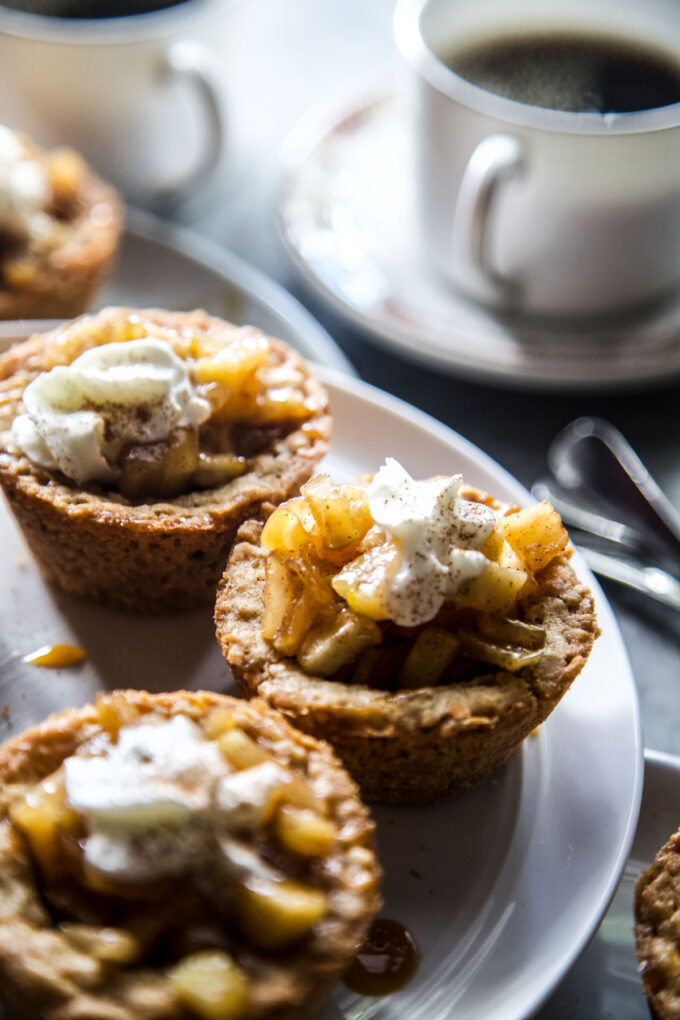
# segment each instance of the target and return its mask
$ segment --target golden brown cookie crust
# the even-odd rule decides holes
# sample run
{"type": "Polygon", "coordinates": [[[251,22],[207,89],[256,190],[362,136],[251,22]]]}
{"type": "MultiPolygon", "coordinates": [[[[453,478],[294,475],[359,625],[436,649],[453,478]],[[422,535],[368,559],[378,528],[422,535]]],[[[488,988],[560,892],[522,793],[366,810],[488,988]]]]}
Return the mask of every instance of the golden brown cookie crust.
{"type": "Polygon", "coordinates": [[[636,884],[634,906],[636,947],[642,981],[652,1014],[658,1020],[679,1020],[680,1016],[680,828],[658,852],[651,866],[641,873],[636,884]]]}
{"type": "Polygon", "coordinates": [[[41,318],[71,318],[85,311],[94,295],[111,271],[123,228],[124,210],[118,192],[89,169],[79,187],[77,209],[69,220],[62,224],[63,239],[59,246],[45,254],[38,266],[36,274],[25,286],[9,288],[0,282],[0,319],[41,318]]]}
{"type": "MultiPolygon", "coordinates": [[[[165,973],[145,967],[108,968],[77,948],[57,930],[42,899],[26,843],[7,818],[11,803],[37,782],[54,771],[66,757],[101,730],[93,705],[52,715],[46,721],[11,740],[0,749],[0,990],[10,1005],[37,1020],[171,1020],[189,1015],[178,1003],[165,973]]],[[[317,926],[310,946],[281,958],[265,960],[248,1020],[312,1020],[364,935],[370,919],[380,905],[378,886],[381,873],[372,849],[374,825],[358,797],[357,790],[328,745],[298,731],[261,701],[248,702],[211,692],[178,692],[154,695],[143,691],[124,691],[125,702],[142,712],[172,716],[180,713],[197,721],[214,708],[228,708],[239,722],[277,742],[283,758],[287,747],[304,750],[308,778],[323,782],[339,835],[328,866],[324,868],[323,886],[330,903],[329,913],[317,926]]]]}
{"type": "Polygon", "coordinates": [[[240,530],[218,591],[215,617],[218,640],[235,679],[245,695],[261,697],[305,731],[330,741],[367,800],[395,803],[422,803],[472,787],[509,759],[525,737],[549,715],[583,667],[598,631],[590,590],[579,582],[566,556],[560,556],[537,575],[538,590],[521,608],[524,621],[546,628],[545,651],[537,664],[513,674],[501,671],[476,681],[390,693],[372,688],[307,676],[292,659],[282,658],[261,634],[266,553],[258,543],[262,525],[248,521],[240,530]]]}
{"type": "MultiPolygon", "coordinates": [[[[37,467],[13,445],[10,429],[13,418],[22,411],[21,396],[25,388],[43,368],[44,350],[57,331],[32,338],[0,357],[0,483],[29,544],[47,578],[68,593],[121,609],[153,613],[180,611],[211,603],[239,524],[250,517],[266,518],[274,506],[296,493],[326,451],[332,430],[327,397],[322,385],[312,377],[299,355],[281,341],[271,339],[271,346],[283,366],[305,374],[305,392],[319,409],[308,419],[254,458],[249,472],[219,487],[188,493],[172,500],[136,505],[114,491],[81,490],[60,475],[37,467]]],[[[201,330],[233,328],[202,311],[183,313],[152,309],[141,313],[146,320],[164,327],[201,330]]],[[[132,313],[133,309],[121,309],[122,314],[132,313]]]]}

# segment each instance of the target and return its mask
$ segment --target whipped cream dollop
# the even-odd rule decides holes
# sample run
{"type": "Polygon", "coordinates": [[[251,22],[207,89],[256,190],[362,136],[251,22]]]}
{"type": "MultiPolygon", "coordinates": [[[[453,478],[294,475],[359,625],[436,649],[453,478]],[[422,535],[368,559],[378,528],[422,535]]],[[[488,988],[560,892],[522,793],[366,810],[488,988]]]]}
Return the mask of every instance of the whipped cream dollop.
{"type": "Polygon", "coordinates": [[[177,715],[169,719],[145,722],[121,728],[117,743],[92,753],[78,753],[63,762],[67,801],[86,819],[88,834],[83,844],[84,856],[90,867],[105,877],[131,882],[141,882],[186,871],[205,861],[207,848],[218,848],[223,864],[239,875],[243,869],[260,875],[255,855],[247,853],[238,838],[261,827],[272,792],[292,779],[290,772],[272,760],[243,770],[234,771],[213,740],[207,740],[199,726],[185,716],[177,715]]]}
{"type": "Polygon", "coordinates": [[[36,377],[25,389],[23,399],[26,412],[15,419],[12,429],[15,443],[33,462],[49,470],[57,469],[80,485],[93,481],[114,483],[121,474],[115,463],[126,443],[144,444],[165,440],[175,428],[196,427],[210,416],[210,404],[197,394],[191,382],[187,365],[164,339],[147,338],[98,346],[86,351],[67,366],[58,366],[36,377]]]}
{"type": "Polygon", "coordinates": [[[51,188],[47,166],[42,161],[31,157],[25,145],[17,134],[5,125],[0,125],[0,233],[8,233],[23,238],[42,231],[46,217],[45,210],[51,198],[51,188]]]}
{"type": "Polygon", "coordinates": [[[369,508],[373,519],[392,539],[398,550],[395,564],[385,579],[384,598],[386,612],[393,621],[402,626],[416,626],[431,620],[448,598],[452,598],[466,581],[482,574],[489,562],[480,549],[493,530],[496,522],[494,512],[487,506],[461,498],[458,494],[463,481],[462,475],[415,481],[396,460],[389,458],[372,480],[369,489],[369,508]]]}
{"type": "Polygon", "coordinates": [[[68,802],[87,819],[89,833],[84,845],[84,857],[94,869],[110,877],[141,881],[159,874],[182,872],[196,851],[198,834],[187,823],[212,807],[219,778],[228,772],[228,766],[215,744],[205,740],[199,726],[179,714],[167,721],[122,727],[117,742],[100,755],[74,755],[64,761],[65,788],[68,802]]]}

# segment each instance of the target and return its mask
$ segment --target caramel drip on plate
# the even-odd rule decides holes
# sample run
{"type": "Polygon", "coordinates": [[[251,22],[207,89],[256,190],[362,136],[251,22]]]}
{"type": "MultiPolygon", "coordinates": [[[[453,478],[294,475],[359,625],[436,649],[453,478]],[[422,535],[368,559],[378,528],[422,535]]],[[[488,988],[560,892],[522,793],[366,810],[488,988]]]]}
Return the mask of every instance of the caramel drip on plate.
{"type": "Polygon", "coordinates": [[[67,667],[80,662],[85,658],[86,652],[78,647],[65,644],[56,644],[52,645],[46,645],[22,657],[22,662],[36,666],[51,668],[67,667]]]}
{"type": "Polygon", "coordinates": [[[389,994],[403,987],[415,973],[419,961],[418,950],[412,937],[406,928],[398,922],[383,918],[373,920],[365,941],[358,950],[343,979],[346,985],[352,990],[360,994],[372,996],[381,996],[389,994]]]}

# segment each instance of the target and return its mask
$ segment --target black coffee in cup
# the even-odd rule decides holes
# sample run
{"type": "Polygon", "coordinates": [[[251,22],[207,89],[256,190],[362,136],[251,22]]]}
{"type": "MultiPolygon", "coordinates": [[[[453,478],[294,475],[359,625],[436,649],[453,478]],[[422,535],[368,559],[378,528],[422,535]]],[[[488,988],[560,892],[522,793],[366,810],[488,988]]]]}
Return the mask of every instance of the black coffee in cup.
{"type": "Polygon", "coordinates": [[[630,39],[575,32],[536,32],[531,34],[491,38],[449,53],[443,58],[448,67],[461,77],[486,90],[525,104],[573,112],[626,113],[666,106],[680,101],[680,58],[662,49],[630,39]]]}
{"type": "Polygon", "coordinates": [[[75,18],[96,19],[126,17],[148,13],[176,6],[187,0],[6,0],[0,6],[0,12],[3,7],[38,15],[62,18],[75,18]]]}

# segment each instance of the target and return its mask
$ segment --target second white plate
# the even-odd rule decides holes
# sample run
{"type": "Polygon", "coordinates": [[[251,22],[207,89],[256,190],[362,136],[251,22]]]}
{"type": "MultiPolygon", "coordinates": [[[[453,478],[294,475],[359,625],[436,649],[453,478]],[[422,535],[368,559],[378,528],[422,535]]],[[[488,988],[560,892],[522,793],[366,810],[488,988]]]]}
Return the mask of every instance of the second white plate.
{"type": "Polygon", "coordinates": [[[635,947],[633,906],[635,885],[642,870],[649,866],[660,849],[680,826],[680,758],[647,750],[645,757],[643,800],[637,829],[632,849],[614,899],[592,942],[538,1016],[536,1020],[573,1020],[577,1016],[589,1020],[650,1020],[650,1014],[639,973],[635,947]]]}
{"type": "MultiPolygon", "coordinates": [[[[641,750],[637,701],[631,671],[613,615],[596,582],[575,558],[577,568],[595,591],[602,634],[583,673],[536,737],[527,740],[521,753],[485,785],[465,795],[427,808],[376,810],[379,849],[385,871],[385,915],[406,925],[417,941],[422,960],[415,976],[403,990],[385,999],[364,999],[339,986],[323,1020],[379,1018],[383,1020],[517,1020],[532,1013],[559,982],[595,930],[614,892],[634,834],[641,788],[641,750]]],[[[0,724],[7,737],[56,710],[88,701],[97,690],[131,685],[157,691],[184,687],[235,691],[215,642],[211,610],[170,618],[144,618],[119,614],[67,598],[45,584],[5,506],[0,515],[0,702],[6,706],[0,724]],[[48,672],[22,663],[22,656],[44,644],[71,642],[87,649],[88,658],[81,667],[48,672]]],[[[459,435],[388,395],[333,373],[326,373],[335,420],[333,447],[324,466],[335,476],[349,478],[374,469],[391,454],[416,476],[462,471],[469,481],[504,498],[523,500],[529,495],[505,471],[459,435]]]]}

